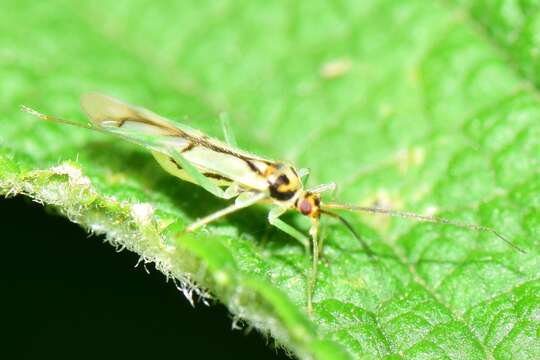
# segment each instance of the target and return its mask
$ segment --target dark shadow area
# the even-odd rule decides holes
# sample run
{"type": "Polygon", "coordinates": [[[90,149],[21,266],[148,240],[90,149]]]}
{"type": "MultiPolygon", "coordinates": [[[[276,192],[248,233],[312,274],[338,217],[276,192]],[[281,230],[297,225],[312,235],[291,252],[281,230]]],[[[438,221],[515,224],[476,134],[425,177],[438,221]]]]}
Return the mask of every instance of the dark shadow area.
{"type": "Polygon", "coordinates": [[[231,317],[222,305],[208,307],[199,302],[194,309],[171,282],[166,283],[163,275],[149,266],[150,275],[141,266],[134,268],[139,256],[127,251],[116,253],[112,247],[97,237],[88,237],[83,229],[61,217],[48,214],[43,207],[24,198],[0,199],[0,213],[2,221],[3,289],[3,306],[4,349],[5,358],[30,359],[46,358],[65,359],[201,359],[224,358],[247,359],[287,359],[284,353],[266,345],[266,341],[259,333],[231,330],[231,317]]]}

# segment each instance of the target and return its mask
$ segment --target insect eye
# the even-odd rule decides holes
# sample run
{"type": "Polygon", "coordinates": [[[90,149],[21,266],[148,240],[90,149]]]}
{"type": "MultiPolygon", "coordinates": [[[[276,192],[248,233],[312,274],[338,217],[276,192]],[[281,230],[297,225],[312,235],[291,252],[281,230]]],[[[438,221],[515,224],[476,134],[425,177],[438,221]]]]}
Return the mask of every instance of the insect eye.
{"type": "Polygon", "coordinates": [[[309,215],[312,211],[312,207],[311,203],[307,200],[304,199],[300,204],[299,209],[301,213],[305,215],[309,215]]]}

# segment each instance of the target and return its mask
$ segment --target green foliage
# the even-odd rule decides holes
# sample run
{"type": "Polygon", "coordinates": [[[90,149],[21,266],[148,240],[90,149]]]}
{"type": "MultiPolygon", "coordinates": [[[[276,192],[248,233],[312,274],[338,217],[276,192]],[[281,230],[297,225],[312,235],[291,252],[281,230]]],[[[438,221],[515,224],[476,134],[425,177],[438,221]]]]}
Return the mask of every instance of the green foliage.
{"type": "MultiPolygon", "coordinates": [[[[538,257],[540,226],[540,114],[537,29],[540,23],[539,6],[533,1],[450,1],[398,0],[288,2],[284,1],[214,2],[76,1],[40,2],[3,0],[0,16],[0,194],[22,193],[56,207],[74,221],[107,237],[113,245],[131,249],[183,284],[186,294],[208,291],[229,307],[232,313],[271,335],[301,358],[369,358],[534,359],[540,357],[540,261],[538,257]],[[219,136],[219,112],[227,111],[240,146],[268,157],[281,158],[312,170],[311,183],[336,181],[340,188],[336,198],[347,203],[382,205],[424,213],[432,211],[449,218],[495,227],[528,252],[521,255],[493,236],[452,227],[354,214],[346,215],[378,255],[369,258],[346,230],[331,220],[324,221],[325,248],[314,299],[314,318],[305,315],[305,283],[310,261],[298,243],[268,226],[264,207],[249,208],[192,236],[174,236],[188,223],[227,204],[201,190],[167,175],[144,150],[101,134],[39,122],[17,111],[22,102],[50,114],[82,120],[77,97],[88,90],[111,94],[219,136]]],[[[306,231],[307,222],[293,213],[285,219],[306,231]]]]}

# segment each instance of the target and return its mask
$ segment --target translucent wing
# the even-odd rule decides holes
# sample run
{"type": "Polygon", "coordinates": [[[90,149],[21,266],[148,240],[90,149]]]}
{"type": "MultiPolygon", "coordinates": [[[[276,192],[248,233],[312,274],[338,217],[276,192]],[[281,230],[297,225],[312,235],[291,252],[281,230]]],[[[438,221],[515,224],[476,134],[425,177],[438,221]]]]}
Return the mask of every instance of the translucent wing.
{"type": "Polygon", "coordinates": [[[179,136],[184,132],[188,132],[195,136],[201,136],[202,132],[177,124],[173,123],[169,120],[144,108],[128,104],[112,97],[96,93],[88,93],[81,96],[81,106],[94,125],[100,128],[107,129],[116,128],[125,130],[127,132],[137,132],[148,135],[179,136]]]}
{"type": "Polygon", "coordinates": [[[248,188],[262,190],[267,189],[268,185],[264,175],[266,168],[275,162],[232,148],[219,140],[211,138],[199,131],[182,124],[176,124],[165,118],[146,109],[131,105],[111,97],[96,93],[90,93],[81,96],[81,106],[92,122],[99,129],[109,132],[145,147],[152,151],[159,163],[169,172],[188,181],[193,181],[185,173],[178,161],[174,161],[174,152],[179,153],[203,174],[221,184],[236,182],[248,188]]]}

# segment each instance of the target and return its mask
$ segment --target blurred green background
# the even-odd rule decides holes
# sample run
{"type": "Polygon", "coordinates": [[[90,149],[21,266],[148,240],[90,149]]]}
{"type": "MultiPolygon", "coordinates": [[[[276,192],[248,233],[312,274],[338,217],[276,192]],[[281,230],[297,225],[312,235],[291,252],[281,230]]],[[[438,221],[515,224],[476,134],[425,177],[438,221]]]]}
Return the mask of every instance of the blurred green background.
{"type": "MultiPolygon", "coordinates": [[[[536,0],[425,0],[201,1],[1,1],[0,11],[0,194],[22,194],[50,205],[85,227],[106,234],[116,246],[124,246],[157,263],[162,270],[206,287],[233,313],[275,337],[299,358],[335,359],[360,358],[540,359],[540,240],[540,96],[540,2],[536,0]],[[521,255],[490,234],[403,220],[351,214],[345,215],[377,254],[370,259],[347,230],[332,221],[324,221],[325,256],[320,265],[313,319],[305,314],[305,275],[311,261],[296,242],[268,226],[264,207],[249,208],[191,237],[174,237],[186,224],[226,205],[198,188],[167,175],[144,150],[99,134],[43,123],[17,110],[21,103],[69,119],[84,120],[78,102],[80,94],[89,91],[108,93],[220,137],[219,112],[227,112],[241,148],[272,158],[283,159],[312,170],[310,184],[334,181],[340,186],[335,200],[438,215],[497,228],[528,253],[521,255]],[[152,208],[150,223],[133,209],[152,208]]],[[[188,302],[154,270],[149,278],[141,268],[132,269],[138,255],[120,254],[97,238],[79,239],[83,232],[18,200],[2,200],[5,252],[10,270],[3,273],[16,299],[8,309],[17,348],[37,354],[47,346],[52,355],[63,336],[73,338],[63,348],[90,354],[117,336],[127,355],[141,356],[147,341],[174,355],[219,350],[221,344],[254,342],[265,355],[271,355],[259,337],[229,331],[230,323],[223,311],[199,306],[187,316],[188,302]],[[81,341],[70,327],[84,318],[89,331],[81,341]],[[44,329],[30,342],[28,328],[44,329]],[[55,331],[43,325],[65,318],[55,331]],[[114,323],[93,331],[107,316],[114,323]],[[220,341],[206,338],[212,328],[220,341]],[[41,277],[51,270],[52,284],[41,277]],[[40,298],[49,288],[55,297],[40,298]],[[168,326],[161,338],[155,329],[168,326]],[[77,307],[83,299],[94,305],[77,307]]],[[[306,219],[291,213],[284,219],[306,232],[306,219]]],[[[241,350],[238,357],[264,356],[241,350]]]]}

